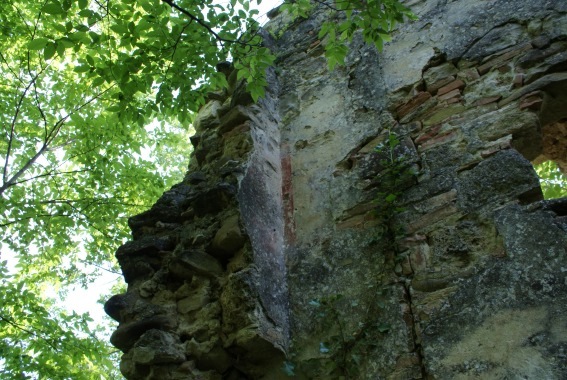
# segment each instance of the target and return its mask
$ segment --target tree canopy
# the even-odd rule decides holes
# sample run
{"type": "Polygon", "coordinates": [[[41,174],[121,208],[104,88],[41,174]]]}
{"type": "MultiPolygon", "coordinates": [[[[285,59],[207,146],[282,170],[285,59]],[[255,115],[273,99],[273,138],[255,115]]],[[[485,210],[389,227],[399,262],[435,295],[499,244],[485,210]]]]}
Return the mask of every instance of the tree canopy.
{"type": "Polygon", "coordinates": [[[567,197],[567,178],[561,171],[558,166],[554,161],[545,161],[538,165],[535,165],[535,169],[540,179],[541,188],[545,199],[554,199],[563,197],[567,197]]]}

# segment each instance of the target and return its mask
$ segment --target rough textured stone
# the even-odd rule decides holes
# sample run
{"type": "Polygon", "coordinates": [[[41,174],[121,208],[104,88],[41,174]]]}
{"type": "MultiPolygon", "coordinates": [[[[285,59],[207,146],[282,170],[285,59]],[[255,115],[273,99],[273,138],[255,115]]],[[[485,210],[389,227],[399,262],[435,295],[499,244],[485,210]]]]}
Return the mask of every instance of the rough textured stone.
{"type": "Polygon", "coordinates": [[[329,11],[323,6],[306,19],[293,22],[285,12],[274,12],[266,29],[279,37],[265,42],[277,57],[275,70],[269,70],[266,98],[253,105],[242,90],[223,102],[212,100],[197,115],[197,134],[191,140],[195,148],[184,182],[171,189],[148,211],[130,219],[134,239],[116,252],[128,284],[127,293],[109,298],[104,310],[120,323],[110,341],[125,352],[120,369],[128,379],[415,379],[508,378],[561,379],[566,378],[567,332],[567,201],[542,201],[538,178],[530,162],[554,159],[565,170],[565,120],[567,116],[566,2],[554,0],[426,0],[406,1],[419,16],[417,21],[401,24],[381,53],[363,44],[360,35],[354,38],[344,68],[328,72],[318,32],[329,11]],[[401,157],[412,174],[391,189],[385,175],[401,157]],[[400,204],[391,215],[374,208],[394,192],[400,204]],[[393,132],[401,143],[393,150],[374,151],[393,132]]]}
{"type": "Polygon", "coordinates": [[[160,330],[152,329],[142,335],[135,345],[132,350],[132,360],[136,363],[147,365],[167,363],[180,363],[184,361],[185,356],[182,348],[170,334],[160,330]]]}
{"type": "Polygon", "coordinates": [[[171,273],[181,278],[191,278],[193,274],[208,275],[220,275],[223,271],[219,262],[213,257],[199,250],[186,250],[176,255],[176,259],[172,260],[169,266],[169,269],[171,273]]]}
{"type": "Polygon", "coordinates": [[[540,196],[538,200],[542,198],[538,177],[529,161],[514,150],[506,150],[486,159],[470,170],[462,172],[457,185],[459,207],[468,212],[480,210],[485,207],[493,210],[504,202],[520,198],[524,195],[539,190],[540,196]]]}
{"type": "Polygon", "coordinates": [[[223,221],[222,225],[215,235],[211,244],[211,250],[223,256],[230,256],[235,253],[241,248],[242,248],[246,240],[240,228],[238,216],[231,216],[223,221]]]}
{"type": "Polygon", "coordinates": [[[439,66],[435,66],[430,68],[423,74],[423,78],[425,82],[427,91],[433,94],[441,87],[446,85],[451,82],[455,80],[455,76],[459,70],[451,63],[446,63],[439,66]]]}

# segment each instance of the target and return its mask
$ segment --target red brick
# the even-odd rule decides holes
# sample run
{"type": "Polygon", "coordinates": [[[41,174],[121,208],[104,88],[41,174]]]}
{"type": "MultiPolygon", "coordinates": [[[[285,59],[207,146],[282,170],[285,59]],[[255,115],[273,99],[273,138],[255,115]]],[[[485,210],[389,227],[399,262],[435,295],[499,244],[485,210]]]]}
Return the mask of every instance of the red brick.
{"type": "Polygon", "coordinates": [[[415,234],[414,235],[404,238],[398,241],[398,245],[401,250],[405,250],[409,249],[417,244],[422,244],[426,242],[427,240],[427,236],[423,235],[415,234]]]}
{"type": "Polygon", "coordinates": [[[440,88],[437,93],[438,96],[448,93],[456,89],[461,89],[465,87],[465,83],[462,80],[458,79],[440,88]]]}
{"type": "Polygon", "coordinates": [[[450,76],[436,82],[432,84],[427,86],[427,91],[433,94],[434,94],[438,91],[437,90],[446,85],[452,82],[456,79],[454,76],[450,76]]]}
{"type": "Polygon", "coordinates": [[[476,100],[473,104],[473,106],[481,106],[485,105],[499,101],[502,97],[502,96],[498,95],[500,96],[495,96],[483,98],[476,100]]]}
{"type": "Polygon", "coordinates": [[[527,109],[536,111],[540,109],[543,102],[543,100],[541,99],[526,99],[521,102],[520,107],[521,110],[527,109]]]}
{"type": "Polygon", "coordinates": [[[430,148],[450,141],[454,141],[457,137],[458,135],[456,130],[455,130],[448,132],[431,139],[420,145],[419,148],[421,150],[425,150],[430,148]]]}
{"type": "Polygon", "coordinates": [[[524,78],[524,74],[516,74],[513,80],[513,87],[516,88],[523,86],[524,78]]]}
{"type": "Polygon", "coordinates": [[[500,65],[502,66],[498,66],[497,69],[500,73],[504,74],[510,72],[511,70],[511,66],[509,65],[500,65]]]}
{"type": "Polygon", "coordinates": [[[427,268],[429,259],[429,246],[425,245],[422,247],[418,247],[415,251],[410,254],[410,261],[411,267],[414,273],[416,272],[425,270],[427,268]]]}
{"type": "Polygon", "coordinates": [[[543,101],[543,95],[541,91],[535,91],[525,95],[521,100],[520,103],[520,109],[522,110],[526,109],[535,110],[539,110],[543,101]]]}
{"type": "Polygon", "coordinates": [[[401,261],[402,274],[408,276],[413,274],[413,269],[412,271],[411,263],[409,257],[405,256],[402,262],[401,261]]]}
{"type": "Polygon", "coordinates": [[[457,196],[457,191],[454,189],[450,190],[450,191],[437,195],[417,204],[413,206],[418,212],[423,213],[427,213],[451,203],[456,200],[457,196]]]}
{"type": "Polygon", "coordinates": [[[521,53],[532,49],[532,45],[530,43],[526,43],[515,49],[507,52],[496,57],[492,59],[478,67],[478,71],[480,75],[484,75],[494,67],[498,67],[502,65],[513,58],[521,53]]]}
{"type": "Polygon", "coordinates": [[[442,207],[434,211],[424,215],[420,218],[414,222],[408,225],[408,232],[411,233],[416,232],[422,230],[427,227],[428,228],[450,216],[456,214],[459,210],[452,204],[450,204],[445,207],[442,207]]]}
{"type": "Polygon", "coordinates": [[[451,99],[452,98],[456,97],[460,98],[461,92],[461,90],[457,88],[438,97],[438,99],[442,101],[451,99]]]}
{"type": "Polygon", "coordinates": [[[397,108],[397,113],[399,118],[401,118],[409,113],[432,97],[429,92],[421,92],[414,96],[411,100],[405,104],[397,108]]]}
{"type": "Polygon", "coordinates": [[[512,135],[507,135],[497,140],[492,142],[486,146],[486,149],[480,152],[481,157],[484,158],[488,157],[501,150],[511,148],[512,135]]]}
{"type": "Polygon", "coordinates": [[[426,141],[431,139],[438,134],[439,130],[441,129],[441,125],[437,125],[428,129],[422,134],[415,139],[415,144],[420,144],[426,141]]]}

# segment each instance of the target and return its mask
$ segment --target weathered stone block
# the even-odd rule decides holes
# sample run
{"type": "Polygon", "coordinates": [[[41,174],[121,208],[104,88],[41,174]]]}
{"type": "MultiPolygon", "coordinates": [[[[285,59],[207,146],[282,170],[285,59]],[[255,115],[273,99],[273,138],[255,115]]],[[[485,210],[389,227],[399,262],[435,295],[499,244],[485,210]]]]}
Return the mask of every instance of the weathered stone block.
{"type": "Polygon", "coordinates": [[[214,100],[209,102],[201,109],[196,118],[193,124],[195,130],[200,131],[217,127],[220,122],[218,113],[223,103],[217,100],[214,100]]]}
{"type": "Polygon", "coordinates": [[[242,124],[249,120],[249,117],[245,108],[241,106],[236,106],[238,107],[231,108],[229,112],[222,117],[220,121],[220,125],[218,131],[219,134],[223,134],[228,132],[237,126],[242,124]]]}
{"type": "Polygon", "coordinates": [[[169,333],[160,330],[152,329],[143,334],[132,349],[132,361],[143,365],[147,365],[167,363],[180,363],[185,361],[185,356],[183,348],[177,339],[169,333]]]}
{"type": "Polygon", "coordinates": [[[506,150],[498,153],[486,159],[472,169],[461,173],[457,186],[458,194],[457,203],[460,209],[467,211],[479,211],[483,209],[490,211],[501,202],[519,197],[523,194],[539,188],[539,180],[531,163],[514,150],[506,150]]]}
{"type": "Polygon", "coordinates": [[[497,54],[506,49],[511,47],[513,49],[522,41],[527,39],[527,35],[522,25],[511,22],[493,28],[470,48],[464,56],[467,59],[480,60],[478,59],[488,57],[493,54],[497,54]]]}
{"type": "Polygon", "coordinates": [[[437,94],[439,96],[446,94],[457,89],[462,89],[465,87],[465,83],[462,80],[458,79],[449,83],[438,89],[437,94]]]}
{"type": "Polygon", "coordinates": [[[501,66],[514,57],[532,49],[531,43],[526,43],[514,48],[513,50],[507,51],[485,63],[478,67],[478,71],[480,75],[483,75],[493,68],[497,68],[501,66]]]}
{"type": "Polygon", "coordinates": [[[397,114],[400,119],[409,114],[413,110],[431,98],[431,94],[428,92],[421,92],[413,97],[410,101],[403,105],[397,108],[397,114]]]}
{"type": "Polygon", "coordinates": [[[239,217],[235,215],[224,220],[221,227],[215,235],[211,244],[211,252],[218,255],[223,258],[226,258],[231,256],[239,250],[243,246],[246,241],[246,237],[242,233],[239,223],[239,217]]]}
{"type": "Polygon", "coordinates": [[[122,323],[119,326],[114,332],[110,338],[110,342],[115,346],[124,352],[128,352],[135,344],[142,335],[146,332],[153,329],[168,331],[170,331],[175,328],[176,322],[173,316],[161,315],[156,315],[147,318],[132,322],[122,323]]]}
{"type": "Polygon", "coordinates": [[[455,89],[445,93],[442,95],[438,96],[439,101],[445,101],[449,103],[452,103],[460,100],[461,96],[461,90],[458,88],[455,89]]]}
{"type": "Polygon", "coordinates": [[[423,123],[425,126],[434,125],[442,122],[454,116],[466,111],[466,107],[462,105],[458,104],[456,105],[451,105],[441,109],[435,111],[425,116],[423,123]]]}
{"type": "Polygon", "coordinates": [[[187,279],[191,279],[192,275],[196,274],[208,276],[214,276],[219,275],[223,272],[222,267],[218,261],[213,257],[202,251],[196,250],[186,250],[178,254],[169,264],[169,271],[177,277],[187,279]]]}

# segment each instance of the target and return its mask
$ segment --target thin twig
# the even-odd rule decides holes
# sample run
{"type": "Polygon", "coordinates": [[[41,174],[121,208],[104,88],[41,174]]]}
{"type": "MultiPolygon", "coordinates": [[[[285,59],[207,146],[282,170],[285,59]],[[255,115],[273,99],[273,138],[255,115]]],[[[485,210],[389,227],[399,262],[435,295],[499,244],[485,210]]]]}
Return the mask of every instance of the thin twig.
{"type": "Polygon", "coordinates": [[[79,170],[75,170],[63,172],[57,172],[54,170],[35,176],[24,179],[16,182],[11,185],[11,186],[15,186],[20,184],[34,180],[45,177],[52,177],[62,175],[74,174],[83,172],[87,172],[91,170],[89,169],[81,169],[79,170]]]}
{"type": "Polygon", "coordinates": [[[9,162],[10,155],[12,147],[15,131],[15,125],[20,112],[23,101],[26,97],[27,93],[33,84],[37,79],[39,75],[39,72],[28,84],[22,93],[18,101],[14,115],[12,121],[10,128],[10,132],[7,149],[5,161],[3,171],[3,181],[6,185],[7,177],[7,173],[9,162]]]}
{"type": "Polygon", "coordinates": [[[216,40],[220,42],[222,47],[224,48],[223,43],[236,43],[241,45],[250,46],[260,46],[257,44],[250,44],[245,41],[241,41],[240,39],[234,40],[221,37],[218,33],[214,31],[212,27],[205,22],[205,20],[201,19],[185,9],[175,4],[173,0],[160,0],[167,4],[172,8],[177,10],[196,22],[208,31],[216,40]]]}
{"type": "MultiPolygon", "coordinates": [[[[37,160],[37,159],[47,151],[50,145],[55,139],[68,118],[77,112],[86,107],[99,98],[115,86],[111,84],[111,86],[91,98],[57,121],[47,135],[41,147],[34,156],[29,159],[20,170],[16,173],[8,180],[4,179],[4,183],[0,188],[0,196],[7,189],[13,185],[37,160]]],[[[7,164],[6,162],[5,171],[7,168],[7,164]]]]}

